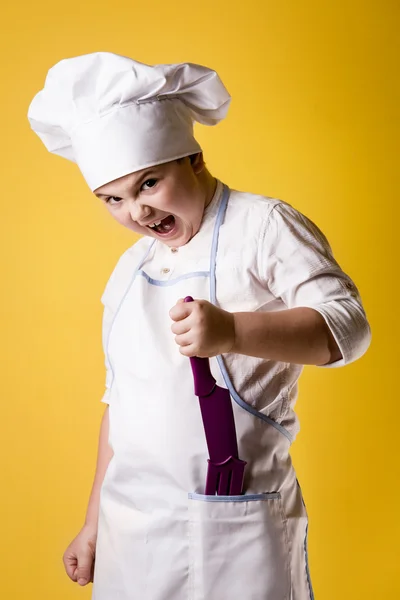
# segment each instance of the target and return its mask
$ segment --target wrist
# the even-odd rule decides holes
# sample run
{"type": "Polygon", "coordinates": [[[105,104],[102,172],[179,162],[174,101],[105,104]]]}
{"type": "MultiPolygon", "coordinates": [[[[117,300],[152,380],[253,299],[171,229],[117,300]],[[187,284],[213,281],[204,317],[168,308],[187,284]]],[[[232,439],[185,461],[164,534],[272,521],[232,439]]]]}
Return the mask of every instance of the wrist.
{"type": "Polygon", "coordinates": [[[231,313],[232,321],[232,340],[231,347],[229,351],[230,353],[234,353],[239,354],[240,352],[240,342],[239,338],[240,328],[239,317],[239,313],[231,313]]]}
{"type": "Polygon", "coordinates": [[[94,520],[86,519],[85,520],[84,524],[82,528],[83,529],[91,533],[92,534],[97,534],[98,528],[98,522],[94,520]]]}
{"type": "Polygon", "coordinates": [[[259,353],[260,337],[264,337],[265,333],[264,331],[266,323],[267,315],[261,315],[256,313],[242,312],[232,313],[233,317],[234,331],[234,341],[230,352],[251,356],[256,356],[266,358],[264,347],[262,354],[259,353]]]}

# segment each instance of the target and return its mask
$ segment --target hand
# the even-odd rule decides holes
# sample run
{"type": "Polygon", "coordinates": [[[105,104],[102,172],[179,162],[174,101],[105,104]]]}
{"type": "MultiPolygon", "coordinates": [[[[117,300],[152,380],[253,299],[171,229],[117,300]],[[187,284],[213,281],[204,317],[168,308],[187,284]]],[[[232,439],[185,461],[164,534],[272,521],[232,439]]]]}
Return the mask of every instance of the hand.
{"type": "Polygon", "coordinates": [[[174,322],[171,329],[175,336],[175,340],[179,347],[180,353],[186,356],[210,357],[231,351],[235,341],[235,327],[233,314],[223,310],[204,300],[196,300],[184,303],[184,299],[180,299],[170,312],[170,317],[174,322]]]}
{"type": "Polygon", "coordinates": [[[96,529],[85,525],[68,547],[64,554],[63,559],[64,566],[67,574],[71,580],[83,586],[93,581],[94,567],[95,552],[97,533],[96,529]]]}

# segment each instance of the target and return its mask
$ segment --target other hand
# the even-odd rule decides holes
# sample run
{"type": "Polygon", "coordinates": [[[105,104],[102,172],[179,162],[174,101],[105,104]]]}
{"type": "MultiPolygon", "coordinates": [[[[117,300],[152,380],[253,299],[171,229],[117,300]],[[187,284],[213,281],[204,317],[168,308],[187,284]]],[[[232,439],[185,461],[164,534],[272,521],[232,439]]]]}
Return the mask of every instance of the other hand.
{"type": "Polygon", "coordinates": [[[85,525],[68,547],[63,556],[63,561],[66,572],[72,581],[76,582],[80,585],[83,586],[93,581],[95,553],[96,540],[98,531],[85,525]]]}

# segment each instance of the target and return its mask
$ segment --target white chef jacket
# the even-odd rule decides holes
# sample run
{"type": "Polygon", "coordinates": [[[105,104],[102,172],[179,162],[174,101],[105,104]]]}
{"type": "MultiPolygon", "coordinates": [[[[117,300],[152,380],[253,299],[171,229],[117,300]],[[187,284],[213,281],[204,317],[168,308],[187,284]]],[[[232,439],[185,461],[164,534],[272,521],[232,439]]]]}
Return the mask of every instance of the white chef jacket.
{"type": "MultiPolygon", "coordinates": [[[[248,311],[276,311],[298,307],[308,307],[316,310],[323,316],[341,351],[342,359],[321,367],[328,368],[344,366],[358,359],[366,352],[371,340],[371,332],[357,287],[336,261],[326,237],[310,219],[283,200],[232,190],[221,230],[217,256],[217,301],[220,307],[231,312],[248,311]]],[[[235,355],[226,354],[224,359],[236,391],[253,408],[283,426],[294,439],[299,429],[298,420],[293,409],[298,395],[297,381],[304,366],[278,361],[241,356],[240,368],[231,369],[235,355]]],[[[104,307],[103,320],[103,345],[106,357],[106,389],[102,402],[112,403],[111,389],[113,377],[106,350],[108,337],[114,316],[137,267],[154,238],[144,237],[124,252],[117,264],[106,286],[102,299],[104,307]]],[[[189,261],[192,271],[206,271],[209,265],[193,254],[190,242],[176,251],[158,241],[159,246],[153,259],[144,264],[146,275],[159,281],[169,281],[185,275],[189,261]]],[[[219,180],[215,193],[204,213],[200,231],[212,228],[221,198],[223,186],[219,180]]]]}

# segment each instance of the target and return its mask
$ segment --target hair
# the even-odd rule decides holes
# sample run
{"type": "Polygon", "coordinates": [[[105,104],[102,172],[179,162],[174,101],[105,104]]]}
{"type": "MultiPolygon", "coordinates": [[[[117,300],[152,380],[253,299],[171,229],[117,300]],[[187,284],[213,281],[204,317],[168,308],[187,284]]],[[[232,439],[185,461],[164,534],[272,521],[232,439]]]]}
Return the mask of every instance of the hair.
{"type": "MultiPolygon", "coordinates": [[[[194,154],[190,155],[189,154],[189,158],[192,165],[195,159],[201,152],[197,153],[194,154]]],[[[187,156],[183,157],[180,158],[176,160],[180,164],[184,161],[187,156]]]]}

